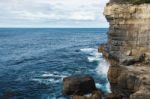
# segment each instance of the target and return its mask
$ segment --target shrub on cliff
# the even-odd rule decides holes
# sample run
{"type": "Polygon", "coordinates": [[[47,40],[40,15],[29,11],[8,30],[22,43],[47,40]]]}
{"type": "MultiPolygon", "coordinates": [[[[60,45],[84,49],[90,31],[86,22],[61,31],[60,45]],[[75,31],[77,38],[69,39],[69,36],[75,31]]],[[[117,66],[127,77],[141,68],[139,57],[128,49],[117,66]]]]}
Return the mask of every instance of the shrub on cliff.
{"type": "Polygon", "coordinates": [[[138,4],[149,3],[150,3],[150,0],[110,0],[110,2],[123,3],[138,4]]]}
{"type": "Polygon", "coordinates": [[[124,1],[134,4],[139,4],[146,3],[150,3],[150,0],[124,0],[124,1]]]}

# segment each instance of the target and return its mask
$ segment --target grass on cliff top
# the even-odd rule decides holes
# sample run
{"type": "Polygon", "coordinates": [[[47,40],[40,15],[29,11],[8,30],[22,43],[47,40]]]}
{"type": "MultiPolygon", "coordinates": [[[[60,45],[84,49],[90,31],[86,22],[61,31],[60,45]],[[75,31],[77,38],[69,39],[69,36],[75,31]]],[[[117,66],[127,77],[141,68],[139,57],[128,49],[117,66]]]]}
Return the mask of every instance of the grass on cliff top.
{"type": "Polygon", "coordinates": [[[146,3],[150,3],[150,0],[124,0],[124,1],[134,4],[141,4],[146,3]]]}

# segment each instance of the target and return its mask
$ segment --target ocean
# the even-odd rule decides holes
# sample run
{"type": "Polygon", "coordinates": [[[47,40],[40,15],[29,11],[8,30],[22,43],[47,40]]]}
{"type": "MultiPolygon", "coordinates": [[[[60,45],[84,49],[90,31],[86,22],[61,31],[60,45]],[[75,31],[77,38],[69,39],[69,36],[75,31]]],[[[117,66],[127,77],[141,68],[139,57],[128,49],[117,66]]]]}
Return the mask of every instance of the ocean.
{"type": "Polygon", "coordinates": [[[95,79],[96,85],[99,89],[106,93],[110,91],[109,84],[107,78],[107,73],[109,65],[102,56],[102,54],[97,51],[99,45],[105,43],[107,40],[107,29],[103,28],[74,28],[76,29],[70,28],[30,28],[1,28],[0,31],[0,99],[68,99],[62,95],[62,82],[63,78],[68,76],[80,74],[87,74],[91,76],[95,79]]]}

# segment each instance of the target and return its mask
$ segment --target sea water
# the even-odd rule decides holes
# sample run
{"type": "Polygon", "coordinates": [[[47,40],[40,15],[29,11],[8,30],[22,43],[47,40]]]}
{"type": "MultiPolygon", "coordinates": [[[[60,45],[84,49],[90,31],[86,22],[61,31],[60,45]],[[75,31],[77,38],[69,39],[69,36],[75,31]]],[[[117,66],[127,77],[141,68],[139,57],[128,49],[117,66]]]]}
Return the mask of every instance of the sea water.
{"type": "Polygon", "coordinates": [[[0,98],[19,99],[17,98],[26,99],[67,99],[62,94],[62,82],[63,78],[69,76],[79,74],[87,74],[91,76],[95,79],[96,85],[99,89],[106,93],[110,91],[109,84],[107,78],[107,73],[109,65],[103,58],[101,53],[98,53],[97,48],[98,50],[98,45],[105,43],[107,39],[107,29],[103,28],[75,28],[77,29],[69,28],[70,29],[64,28],[55,29],[57,28],[50,29],[46,28],[45,29],[29,28],[15,28],[13,29],[9,28],[0,29],[0,98]]]}

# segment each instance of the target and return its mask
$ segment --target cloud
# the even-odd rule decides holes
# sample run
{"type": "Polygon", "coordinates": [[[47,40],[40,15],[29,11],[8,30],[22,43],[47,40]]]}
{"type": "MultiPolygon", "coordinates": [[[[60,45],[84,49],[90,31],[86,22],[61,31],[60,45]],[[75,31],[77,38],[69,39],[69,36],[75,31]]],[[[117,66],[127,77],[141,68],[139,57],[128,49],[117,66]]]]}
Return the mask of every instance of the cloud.
{"type": "Polygon", "coordinates": [[[93,21],[97,18],[96,17],[95,13],[90,12],[86,12],[82,11],[84,12],[79,11],[81,12],[78,11],[76,12],[71,13],[70,17],[69,15],[68,18],[72,20],[83,21],[93,21]]]}
{"type": "Polygon", "coordinates": [[[87,22],[91,22],[91,24],[102,24],[99,22],[106,22],[104,16],[102,15],[104,6],[108,0],[102,0],[104,1],[96,0],[53,0],[1,0],[0,3],[0,26],[3,26],[4,24],[9,25],[15,25],[21,23],[25,25],[37,23],[34,25],[38,25],[40,26],[41,24],[50,25],[54,25],[60,22],[64,25],[68,24],[70,21],[72,25],[78,21],[79,24],[81,25],[87,22]]]}

